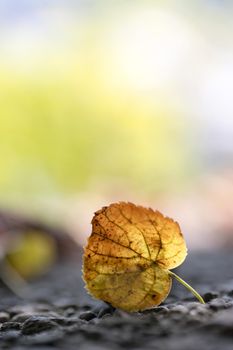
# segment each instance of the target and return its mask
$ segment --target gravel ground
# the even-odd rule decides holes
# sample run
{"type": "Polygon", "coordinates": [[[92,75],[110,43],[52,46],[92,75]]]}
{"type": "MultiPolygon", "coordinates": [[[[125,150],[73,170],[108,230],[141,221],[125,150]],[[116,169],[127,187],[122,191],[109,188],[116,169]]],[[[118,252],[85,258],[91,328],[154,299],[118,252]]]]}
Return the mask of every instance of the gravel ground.
{"type": "Polygon", "coordinates": [[[64,350],[89,349],[97,350],[108,349],[143,349],[190,350],[194,349],[207,350],[233,350],[233,256],[232,252],[216,252],[214,253],[200,253],[190,254],[178,272],[180,276],[197,289],[207,302],[205,305],[198,303],[191,294],[175,281],[170,295],[162,305],[152,310],[141,313],[135,313],[131,314],[114,309],[108,305],[92,299],[85,292],[81,278],[81,262],[63,263],[54,267],[47,275],[32,282],[30,301],[21,300],[8,291],[2,284],[0,288],[0,349],[22,350],[27,349],[43,350],[66,349],[64,350]]]}

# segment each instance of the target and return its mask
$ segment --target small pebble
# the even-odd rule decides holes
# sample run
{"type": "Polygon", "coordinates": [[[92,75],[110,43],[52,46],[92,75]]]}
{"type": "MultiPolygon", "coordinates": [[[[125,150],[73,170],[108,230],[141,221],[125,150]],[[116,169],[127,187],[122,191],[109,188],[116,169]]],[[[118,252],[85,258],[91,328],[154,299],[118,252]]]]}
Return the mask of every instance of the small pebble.
{"type": "Polygon", "coordinates": [[[2,324],[1,327],[1,331],[5,331],[14,329],[15,330],[21,329],[20,328],[20,323],[16,322],[6,322],[2,324]]]}
{"type": "Polygon", "coordinates": [[[0,323],[3,323],[8,321],[10,317],[8,313],[3,311],[1,312],[0,313],[0,323]]]}
{"type": "Polygon", "coordinates": [[[154,314],[155,313],[167,313],[168,312],[168,308],[164,306],[159,306],[153,309],[154,314]]]}
{"type": "Polygon", "coordinates": [[[45,331],[59,327],[58,326],[56,322],[50,320],[49,318],[40,316],[32,316],[24,322],[22,326],[22,333],[26,335],[31,334],[39,333],[40,332],[45,331]]]}
{"type": "Polygon", "coordinates": [[[72,307],[68,307],[70,308],[65,309],[64,314],[64,316],[68,317],[73,316],[76,312],[76,310],[72,307]]]}
{"type": "Polygon", "coordinates": [[[209,308],[214,311],[218,311],[220,310],[227,309],[230,305],[231,307],[230,303],[230,300],[227,300],[223,298],[218,298],[211,300],[209,304],[209,308]]]}
{"type": "Polygon", "coordinates": [[[209,293],[205,293],[203,296],[204,301],[207,302],[211,301],[212,300],[217,298],[219,294],[216,292],[207,292],[209,293]]]}
{"type": "Polygon", "coordinates": [[[210,312],[208,308],[201,304],[201,305],[194,309],[190,310],[189,314],[192,316],[200,316],[209,315],[210,312]]]}
{"type": "Polygon", "coordinates": [[[17,314],[12,317],[12,321],[15,322],[23,323],[26,320],[32,316],[34,315],[27,313],[19,313],[21,314],[17,314]]]}
{"type": "Polygon", "coordinates": [[[96,318],[96,314],[91,311],[87,311],[85,312],[84,312],[81,314],[79,316],[80,319],[88,321],[93,320],[91,319],[96,318]]]}
{"type": "Polygon", "coordinates": [[[59,325],[64,326],[71,325],[77,322],[78,319],[77,318],[73,318],[59,317],[55,318],[53,317],[49,319],[54,322],[55,322],[59,325]]]}

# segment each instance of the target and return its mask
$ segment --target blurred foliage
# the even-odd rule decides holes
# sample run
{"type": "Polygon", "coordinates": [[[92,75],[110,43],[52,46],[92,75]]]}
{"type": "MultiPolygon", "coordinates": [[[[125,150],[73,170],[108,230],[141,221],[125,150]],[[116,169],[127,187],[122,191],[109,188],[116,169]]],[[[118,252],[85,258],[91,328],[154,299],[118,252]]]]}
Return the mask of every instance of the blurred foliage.
{"type": "Polygon", "coordinates": [[[6,255],[7,262],[18,272],[20,276],[26,279],[40,274],[46,271],[55,262],[57,250],[55,240],[50,236],[41,232],[33,231],[27,231],[16,238],[15,243],[9,250],[6,255]]]}
{"type": "Polygon", "coordinates": [[[73,46],[58,52],[49,46],[40,51],[34,43],[32,49],[36,50],[35,55],[30,49],[13,62],[0,61],[0,169],[0,190],[1,198],[12,196],[22,197],[40,195],[68,194],[89,189],[103,184],[120,182],[134,190],[143,190],[145,193],[173,189],[185,182],[196,168],[189,120],[175,107],[174,96],[162,95],[157,92],[152,95],[142,94],[136,90],[129,88],[115,70],[111,60],[101,38],[108,32],[108,21],[101,27],[101,17],[86,29],[82,45],[78,49],[73,38],[73,46]]]}
{"type": "Polygon", "coordinates": [[[159,108],[154,108],[133,96],[111,96],[111,92],[105,91],[98,92],[99,85],[95,85],[96,91],[85,91],[88,87],[75,85],[75,80],[62,79],[58,81],[58,77],[45,77],[40,81],[32,80],[8,75],[6,80],[1,80],[1,96],[0,113],[1,117],[0,140],[0,165],[1,169],[0,184],[0,192],[5,193],[28,193],[70,191],[83,189],[92,181],[101,182],[119,177],[138,187],[143,186],[148,190],[157,190],[183,179],[188,173],[186,168],[192,169],[192,162],[189,158],[191,150],[187,143],[186,129],[183,121],[169,111],[159,108]]]}

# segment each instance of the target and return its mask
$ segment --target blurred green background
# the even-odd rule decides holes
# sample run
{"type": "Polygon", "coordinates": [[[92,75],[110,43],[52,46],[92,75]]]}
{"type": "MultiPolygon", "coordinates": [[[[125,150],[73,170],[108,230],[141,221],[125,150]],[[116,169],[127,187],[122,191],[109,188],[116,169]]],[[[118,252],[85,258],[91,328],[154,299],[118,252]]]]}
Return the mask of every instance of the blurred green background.
{"type": "MultiPolygon", "coordinates": [[[[228,238],[233,226],[230,209],[230,199],[224,195],[232,192],[232,159],[233,147],[232,128],[233,55],[232,28],[233,9],[230,1],[32,1],[11,1],[1,1],[0,10],[0,198],[1,207],[37,216],[44,220],[64,224],[77,234],[86,236],[90,230],[88,224],[94,210],[114,200],[131,200],[164,209],[166,213],[182,221],[190,236],[200,229],[195,222],[207,217],[206,223],[212,235],[225,225],[228,238]],[[219,197],[224,204],[223,217],[212,229],[211,217],[223,209],[209,205],[214,201],[219,204],[219,197]]],[[[196,238],[189,241],[198,246],[196,238]]]]}

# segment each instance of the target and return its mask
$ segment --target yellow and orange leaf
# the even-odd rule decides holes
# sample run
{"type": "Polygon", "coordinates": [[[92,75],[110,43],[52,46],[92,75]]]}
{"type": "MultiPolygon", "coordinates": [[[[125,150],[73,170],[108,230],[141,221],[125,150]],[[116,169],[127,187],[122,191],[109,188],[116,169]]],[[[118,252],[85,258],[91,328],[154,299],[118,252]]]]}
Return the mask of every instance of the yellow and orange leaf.
{"type": "Polygon", "coordinates": [[[87,288],[91,295],[97,298],[109,303],[115,307],[128,311],[136,311],[148,309],[160,304],[168,296],[171,286],[171,274],[169,270],[178,266],[184,261],[187,254],[187,250],[185,242],[178,223],[167,217],[163,216],[160,212],[130,203],[121,202],[109,205],[96,212],[92,221],[92,232],[85,249],[83,263],[83,276],[87,288]]]}

